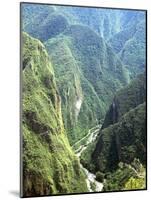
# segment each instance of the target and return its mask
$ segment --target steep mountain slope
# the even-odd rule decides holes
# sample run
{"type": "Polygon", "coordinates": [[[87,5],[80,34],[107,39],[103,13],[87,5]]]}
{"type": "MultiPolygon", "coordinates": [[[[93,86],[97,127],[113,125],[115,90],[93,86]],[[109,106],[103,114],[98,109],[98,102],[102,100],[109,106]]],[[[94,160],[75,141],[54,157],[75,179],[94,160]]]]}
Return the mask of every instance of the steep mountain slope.
{"type": "MultiPolygon", "coordinates": [[[[74,7],[57,6],[53,6],[44,6],[42,11],[41,7],[37,7],[39,14],[34,8],[26,6],[23,7],[24,26],[23,29],[33,36],[44,42],[53,63],[60,95],[62,100],[62,106],[63,118],[70,142],[72,144],[82,138],[88,131],[88,129],[94,126],[102,120],[111,101],[117,89],[119,89],[127,84],[130,79],[129,74],[132,74],[134,70],[125,66],[118,55],[114,51],[114,36],[115,34],[115,45],[121,40],[116,39],[116,34],[120,34],[123,30],[127,31],[131,26],[127,18],[133,19],[133,23],[135,27],[139,20],[143,19],[143,14],[138,15],[135,11],[124,11],[109,9],[98,9],[74,7]],[[26,17],[32,10],[33,20],[26,17]],[[113,36],[109,43],[113,48],[110,47],[107,41],[113,36]]],[[[132,35],[124,34],[127,40],[122,39],[123,44],[132,37],[132,35]]],[[[127,59],[127,56],[122,54],[121,58],[127,59]]],[[[139,35],[136,32],[135,35],[139,35]]]]}
{"type": "MultiPolygon", "coordinates": [[[[117,53],[125,66],[128,70],[131,75],[131,78],[133,78],[144,70],[145,66],[145,58],[146,44],[145,46],[146,38],[146,33],[145,14],[144,10],[139,12],[134,10],[116,10],[110,9],[84,8],[72,7],[68,8],[62,7],[66,12],[71,14],[76,19],[77,23],[89,26],[93,30],[97,32],[113,49],[115,53],[117,53]]],[[[61,11],[62,9],[61,7],[57,8],[61,11]]]]}
{"type": "Polygon", "coordinates": [[[94,182],[90,181],[92,175],[95,177],[99,184],[104,185],[104,191],[135,189],[145,188],[146,150],[146,74],[142,74],[145,70],[146,65],[145,56],[146,46],[145,11],[140,11],[88,8],[32,4],[24,3],[22,7],[22,30],[29,34],[23,33],[23,138],[23,196],[31,196],[72,193],[78,193],[90,191],[97,191],[94,182]],[[87,176],[84,176],[82,169],[85,171],[87,176]],[[77,153],[78,159],[74,153],[73,149],[77,153]],[[135,80],[131,79],[140,74],[135,80]],[[81,166],[79,162],[79,156],[81,160],[81,166]]]}
{"type": "Polygon", "coordinates": [[[59,91],[61,95],[62,101],[63,114],[66,127],[69,133],[69,137],[71,144],[73,143],[82,137],[87,133],[89,128],[93,127],[99,120],[103,118],[106,110],[116,90],[124,85],[128,83],[128,73],[123,67],[121,62],[112,51],[101,38],[96,33],[86,26],[78,25],[71,25],[61,36],[48,40],[45,44],[48,51],[51,59],[54,65],[54,68],[56,73],[57,83],[59,87],[59,91]],[[110,57],[108,56],[110,53],[110,57]]]}
{"type": "Polygon", "coordinates": [[[33,36],[43,41],[55,36],[55,35],[59,34],[67,29],[69,24],[76,25],[85,25],[96,32],[102,38],[112,47],[114,52],[119,56],[125,66],[128,70],[131,75],[132,80],[137,74],[142,73],[145,67],[146,41],[146,26],[145,22],[146,14],[144,11],[128,10],[100,9],[98,8],[74,7],[58,6],[43,6],[43,11],[39,5],[33,6],[27,6],[27,5],[23,7],[24,26],[24,30],[33,36]],[[32,16],[29,20],[29,13],[32,16]],[[37,9],[34,8],[37,7],[37,9]]]}
{"type": "Polygon", "coordinates": [[[123,22],[121,30],[116,34],[114,34],[111,39],[110,37],[109,43],[112,47],[114,50],[120,57],[122,61],[130,73],[132,78],[143,71],[145,67],[146,47],[146,31],[145,16],[145,12],[140,12],[134,11],[132,12],[126,12],[126,15],[122,16],[121,21],[123,22]]]}
{"type": "MultiPolygon", "coordinates": [[[[137,26],[145,19],[145,17],[144,12],[130,11],[123,11],[123,13],[120,11],[122,13],[120,19],[121,23],[121,27],[120,31],[115,34],[111,37],[109,41],[112,46],[117,53],[121,51],[127,41],[132,38],[140,27],[137,26]]],[[[142,34],[144,34],[145,29],[141,30],[143,31],[142,34]]]]}
{"type": "Polygon", "coordinates": [[[97,170],[104,171],[104,170],[111,171],[117,168],[119,162],[122,162],[130,164],[134,159],[135,158],[139,158],[142,163],[145,164],[146,159],[144,155],[146,154],[146,148],[145,150],[146,142],[146,108],[145,104],[142,104],[126,113],[118,122],[113,125],[111,125],[101,131],[101,135],[96,146],[96,148],[92,156],[93,160],[96,164],[97,166],[97,170]]]}
{"type": "Polygon", "coordinates": [[[46,19],[48,15],[53,13],[55,9],[53,6],[42,5],[38,4],[31,4],[25,3],[21,5],[21,12],[23,21],[22,22],[23,30],[29,30],[26,32],[33,32],[34,35],[34,30],[36,30],[36,26],[38,29],[40,25],[41,26],[40,22],[42,22],[46,19]]]}
{"type": "Polygon", "coordinates": [[[124,68],[121,61],[112,50],[98,34],[87,26],[79,25],[71,25],[64,33],[64,35],[66,35],[72,38],[72,46],[70,46],[72,51],[73,51],[77,61],[78,61],[83,73],[86,78],[93,86],[95,90],[99,95],[102,94],[103,96],[103,92],[101,87],[101,83],[105,84],[104,82],[108,83],[114,89],[118,88],[122,86],[122,84],[126,84],[128,81],[128,74],[126,70],[124,68]],[[112,82],[113,86],[108,81],[112,82]]]}
{"type": "MultiPolygon", "coordinates": [[[[145,74],[142,74],[129,85],[125,88],[118,92],[113,101],[106,115],[102,129],[100,133],[100,139],[99,139],[94,152],[92,156],[96,163],[99,165],[96,161],[98,157],[100,159],[100,155],[104,157],[109,156],[107,160],[111,163],[109,168],[109,165],[105,167],[100,167],[102,170],[107,169],[113,170],[112,169],[117,166],[117,162],[123,161],[127,162],[131,162],[135,157],[139,158],[144,164],[145,160],[139,155],[140,151],[138,151],[138,147],[136,143],[142,148],[142,155],[145,155],[145,148],[146,144],[145,143],[146,131],[145,126],[146,128],[146,111],[144,102],[146,101],[146,79],[145,74]],[[119,154],[120,151],[126,152],[126,147],[128,152],[124,155],[129,156],[125,159],[123,154],[121,157],[119,154]],[[102,153],[103,149],[107,149],[107,144],[109,144],[109,150],[106,155],[102,153]],[[112,155],[110,157],[110,153],[112,154],[116,154],[116,156],[112,155]],[[134,150],[133,147],[131,147],[134,146],[134,150]]],[[[104,158],[101,162],[102,166],[104,158]]]]}
{"type": "Polygon", "coordinates": [[[78,161],[69,144],[64,128],[61,110],[61,100],[56,86],[53,68],[49,60],[47,52],[41,42],[24,33],[23,36],[23,123],[23,189],[22,196],[34,196],[67,193],[82,192],[86,192],[87,188],[84,175],[80,168],[79,161],[78,161]]]}
{"type": "Polygon", "coordinates": [[[124,115],[118,122],[102,130],[101,135],[97,144],[97,146],[93,155],[93,160],[95,160],[96,168],[95,170],[105,172],[106,176],[106,182],[104,186],[105,191],[138,189],[145,189],[146,185],[146,142],[146,104],[144,103],[131,110],[124,115]],[[97,155],[99,156],[96,159],[95,156],[97,155]],[[137,165],[133,164],[137,161],[137,165]],[[99,147],[99,154],[97,151],[99,147]],[[109,174],[106,172],[110,172],[109,174]]]}
{"type": "Polygon", "coordinates": [[[117,92],[111,105],[107,113],[103,124],[102,129],[107,127],[112,124],[116,123],[121,117],[123,115],[127,112],[133,108],[134,108],[140,104],[144,103],[146,100],[146,75],[144,74],[139,74],[136,79],[130,83],[127,87],[117,92]]]}
{"type": "Polygon", "coordinates": [[[68,45],[68,39],[56,38],[57,39],[49,40],[46,44],[46,46],[55,70],[57,83],[62,100],[62,107],[64,123],[68,133],[69,140],[73,142],[78,139],[79,139],[80,135],[78,131],[78,129],[76,129],[76,125],[79,113],[83,99],[83,95],[81,86],[80,77],[80,72],[78,71],[78,67],[76,61],[72,55],[72,53],[68,45]]]}
{"type": "Polygon", "coordinates": [[[32,5],[24,4],[23,8],[22,8],[24,20],[24,24],[25,30],[30,31],[32,35],[33,33],[34,35],[34,31],[41,29],[40,27],[41,27],[54,15],[58,15],[60,14],[66,18],[70,24],[79,24],[88,26],[106,40],[110,39],[113,35],[119,32],[127,23],[123,22],[124,16],[128,14],[131,15],[133,14],[133,11],[124,11],[109,9],[105,9],[81,7],[75,7],[73,6],[69,7],[65,6],[41,5],[32,5]],[[34,18],[32,18],[28,17],[30,16],[34,18]],[[40,22],[42,23],[37,23],[40,22]]]}
{"type": "Polygon", "coordinates": [[[59,34],[65,30],[68,26],[68,21],[66,17],[62,14],[55,11],[57,9],[53,6],[49,6],[45,5],[45,6],[36,5],[31,6],[27,4],[27,5],[23,7],[22,12],[22,13],[24,20],[23,26],[23,30],[30,34],[32,36],[42,41],[45,41],[52,37],[53,37],[59,34]],[[30,15],[30,19],[29,17],[30,15]]]}
{"type": "Polygon", "coordinates": [[[105,173],[106,179],[106,183],[104,187],[104,190],[132,189],[136,189],[135,185],[139,185],[138,182],[142,183],[141,187],[145,188],[145,179],[146,157],[146,102],[146,79],[145,74],[140,74],[135,80],[131,82],[128,86],[117,92],[111,105],[110,106],[101,129],[98,137],[94,144],[90,145],[86,151],[82,153],[81,162],[90,170],[94,172],[101,172],[105,173]],[[135,171],[132,166],[135,159],[138,159],[139,164],[135,171]],[[134,188],[127,188],[130,187],[129,180],[133,180],[134,183],[134,188]],[[121,165],[124,166],[121,170],[121,165]],[[144,169],[142,166],[143,163],[144,169]]]}

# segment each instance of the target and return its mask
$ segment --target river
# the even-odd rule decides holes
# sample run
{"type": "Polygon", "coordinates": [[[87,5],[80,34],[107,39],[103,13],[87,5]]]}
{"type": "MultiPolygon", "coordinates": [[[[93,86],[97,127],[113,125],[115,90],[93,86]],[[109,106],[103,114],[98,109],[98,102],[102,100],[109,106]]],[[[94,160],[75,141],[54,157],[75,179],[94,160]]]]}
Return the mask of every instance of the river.
{"type": "MultiPolygon", "coordinates": [[[[103,187],[103,183],[100,182],[96,180],[96,175],[88,171],[88,169],[86,169],[80,162],[81,170],[82,168],[86,175],[86,181],[89,192],[98,192],[102,191],[103,187]],[[91,186],[92,184],[95,185],[95,189],[92,189],[91,186]]],[[[76,154],[80,161],[80,157],[82,153],[88,146],[90,144],[95,141],[101,127],[101,125],[97,125],[99,126],[93,127],[93,128],[89,130],[88,134],[83,138],[87,137],[88,137],[86,142],[85,144],[80,146],[76,151],[76,154]]],[[[82,139],[80,141],[83,139],[82,137],[82,139]]]]}

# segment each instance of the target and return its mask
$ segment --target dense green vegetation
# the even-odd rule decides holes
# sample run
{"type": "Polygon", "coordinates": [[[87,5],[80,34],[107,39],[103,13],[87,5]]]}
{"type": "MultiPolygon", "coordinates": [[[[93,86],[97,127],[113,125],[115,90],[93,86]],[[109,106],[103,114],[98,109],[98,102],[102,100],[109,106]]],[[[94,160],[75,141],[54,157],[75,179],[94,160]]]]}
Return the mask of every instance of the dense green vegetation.
{"type": "Polygon", "coordinates": [[[23,73],[23,168],[23,175],[24,179],[23,188],[23,196],[30,196],[47,195],[59,193],[66,193],[83,192],[87,191],[87,188],[84,175],[80,168],[79,162],[76,157],[69,144],[64,128],[62,118],[60,97],[57,90],[53,69],[44,46],[37,40],[32,38],[26,34],[23,34],[23,64],[24,68],[23,73]]]}
{"type": "Polygon", "coordinates": [[[125,67],[129,71],[131,78],[135,77],[139,72],[140,74],[145,67],[145,59],[146,43],[145,45],[146,36],[145,11],[139,11],[118,10],[108,9],[86,8],[75,7],[55,6],[47,5],[43,6],[37,5],[30,5],[26,4],[23,8],[23,15],[24,19],[23,24],[24,30],[29,33],[33,36],[38,38],[42,40],[46,40],[66,30],[70,24],[78,24],[87,26],[93,30],[109,44],[118,55],[122,61],[125,67]]]}
{"type": "Polygon", "coordinates": [[[141,74],[125,88],[117,92],[112,103],[109,108],[108,113],[107,111],[106,116],[103,124],[102,129],[107,127],[112,124],[116,123],[124,114],[132,109],[146,101],[146,76],[145,74],[141,74]]]}
{"type": "MultiPolygon", "coordinates": [[[[110,165],[114,168],[115,164],[115,168],[120,160],[119,155],[123,160],[125,155],[127,156],[124,161],[127,162],[130,158],[129,164],[133,160],[135,156],[134,152],[138,150],[140,144],[142,150],[136,154],[142,153],[142,157],[138,156],[144,164],[145,160],[145,156],[144,158],[146,143],[146,126],[145,128],[146,120],[146,111],[144,102],[146,101],[146,81],[145,74],[140,74],[137,78],[126,87],[117,92],[110,107],[106,114],[102,127],[100,131],[100,137],[97,144],[91,144],[83,154],[81,158],[83,163],[86,167],[88,165],[87,161],[94,164],[96,161],[97,169],[98,171],[102,165],[102,170],[109,168],[110,165]],[[123,144],[120,142],[124,142],[124,145],[129,148],[127,150],[121,146],[123,144]],[[126,153],[121,155],[116,151],[122,151],[126,153]],[[110,158],[107,160],[105,155],[109,156],[109,152],[111,152],[110,158]],[[103,164],[102,163],[108,161],[112,164],[103,164]],[[91,162],[91,157],[94,150],[93,157],[93,162],[91,162]],[[133,147],[129,144],[134,143],[133,147]],[[119,147],[115,148],[117,143],[119,147]],[[131,158],[130,154],[134,155],[131,158]],[[100,160],[98,162],[97,158],[100,160]]],[[[90,164],[89,165],[90,170],[94,171],[94,165],[90,164]]]]}
{"type": "Polygon", "coordinates": [[[124,187],[124,189],[133,190],[140,189],[144,189],[146,186],[146,182],[145,177],[137,178],[135,178],[131,177],[126,183],[124,187]]]}
{"type": "Polygon", "coordinates": [[[140,164],[139,160],[135,159],[131,164],[132,165],[125,164],[121,162],[120,164],[119,162],[119,168],[115,171],[112,173],[108,173],[105,178],[106,178],[106,181],[104,185],[104,191],[112,191],[117,190],[115,191],[122,190],[129,190],[144,189],[145,187],[146,182],[145,177],[145,171],[144,167],[140,164]]]}
{"type": "Polygon", "coordinates": [[[105,190],[133,189],[145,187],[145,171],[142,177],[132,176],[131,171],[131,166],[136,157],[143,165],[146,169],[146,103],[145,105],[146,97],[146,83],[145,74],[141,74],[132,82],[125,88],[117,92],[114,98],[113,102],[109,108],[105,118],[104,123],[100,131],[100,135],[98,139],[96,144],[90,145],[88,149],[82,153],[81,160],[84,166],[85,166],[95,173],[99,171],[108,174],[110,171],[110,175],[107,179],[105,190]],[[126,163],[124,170],[119,168],[119,163],[126,163]]]}
{"type": "MultiPolygon", "coordinates": [[[[136,189],[145,189],[146,151],[146,76],[144,72],[146,66],[145,49],[146,51],[145,34],[145,15],[143,11],[138,11],[72,7],[33,4],[23,3],[22,8],[23,52],[22,64],[23,72],[23,166],[24,189],[23,196],[29,196],[87,192],[89,188],[86,181],[86,176],[80,167],[79,160],[75,154],[80,147],[86,146],[80,157],[80,161],[84,167],[88,169],[96,175],[96,180],[104,184],[104,191],[136,189]],[[95,140],[88,145],[89,136],[90,130],[100,124],[103,124],[95,140]]],[[[95,182],[89,182],[94,192],[96,188],[95,182]]]]}
{"type": "Polygon", "coordinates": [[[145,164],[146,160],[146,157],[144,156],[146,152],[145,145],[146,147],[146,140],[145,136],[146,130],[145,124],[146,124],[145,104],[142,104],[133,109],[125,114],[118,122],[113,125],[111,125],[101,131],[101,135],[95,150],[92,156],[97,169],[99,169],[102,171],[106,170],[110,171],[114,169],[116,169],[117,166],[120,161],[128,163],[131,163],[134,159],[135,157],[140,159],[141,162],[145,164]]]}
{"type": "Polygon", "coordinates": [[[112,51],[102,40],[97,34],[87,27],[85,26],[74,25],[69,28],[64,33],[65,36],[60,36],[54,39],[50,39],[45,43],[52,61],[56,72],[57,81],[62,99],[62,107],[65,124],[69,134],[69,139],[71,144],[81,138],[87,133],[89,128],[93,127],[99,120],[103,118],[108,105],[116,89],[121,87],[128,82],[127,73],[123,67],[120,61],[112,51]],[[76,106],[76,101],[81,101],[81,105],[78,112],[76,106]],[[110,63],[112,63],[112,68],[110,70],[105,68],[110,68],[110,63]],[[110,58],[106,55],[110,54],[110,58]],[[104,51],[101,51],[103,47],[104,51]]]}
{"type": "MultiPolygon", "coordinates": [[[[67,8],[63,6],[44,6],[42,11],[41,7],[36,5],[39,12],[29,6],[25,6],[23,10],[24,24],[24,30],[33,36],[45,42],[45,44],[52,62],[53,62],[58,86],[62,101],[62,110],[65,127],[71,144],[77,141],[87,134],[88,129],[96,125],[100,120],[104,118],[107,109],[112,100],[116,90],[122,87],[130,81],[131,70],[125,67],[119,57],[106,42],[111,36],[119,33],[124,29],[131,27],[124,16],[134,19],[136,25],[140,19],[143,19],[143,14],[141,14],[117,11],[102,9],[104,10],[71,7],[67,8]],[[33,9],[33,19],[28,19],[28,13],[30,13],[33,9]],[[80,101],[79,112],[76,108],[76,102],[80,101]]],[[[142,28],[138,26],[138,30],[143,33],[142,28]]],[[[131,35],[123,34],[129,39],[131,35]]],[[[113,48],[114,45],[110,43],[113,48]]],[[[115,43],[117,44],[119,40],[115,43]]]]}
{"type": "Polygon", "coordinates": [[[143,12],[135,12],[131,13],[127,13],[125,19],[127,19],[124,23],[122,29],[110,39],[109,43],[113,48],[119,55],[127,69],[129,70],[131,78],[135,77],[138,73],[141,73],[145,66],[145,60],[146,42],[145,44],[146,39],[146,35],[145,30],[146,32],[146,26],[143,12]]]}

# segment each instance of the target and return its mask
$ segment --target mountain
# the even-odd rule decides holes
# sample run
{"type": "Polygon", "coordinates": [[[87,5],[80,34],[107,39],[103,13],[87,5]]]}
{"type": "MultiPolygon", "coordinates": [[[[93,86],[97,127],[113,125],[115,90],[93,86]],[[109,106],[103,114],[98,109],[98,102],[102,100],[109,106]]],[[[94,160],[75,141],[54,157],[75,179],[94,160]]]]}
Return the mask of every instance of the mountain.
{"type": "Polygon", "coordinates": [[[131,78],[137,77],[135,76],[140,73],[144,70],[146,63],[146,30],[145,15],[144,11],[140,12],[135,11],[131,12],[126,11],[126,13],[122,18],[123,24],[121,30],[110,38],[109,43],[114,50],[118,54],[121,59],[123,63],[130,73],[131,78]]]}
{"type": "Polygon", "coordinates": [[[145,110],[146,112],[146,107],[145,103],[144,103],[129,111],[116,123],[113,125],[111,125],[101,131],[99,139],[94,152],[93,153],[92,158],[95,162],[97,166],[97,167],[100,171],[104,171],[105,170],[110,171],[116,168],[119,162],[122,162],[130,164],[134,159],[135,157],[140,159],[140,161],[144,164],[145,164],[146,158],[144,157],[146,150],[145,148],[146,144],[146,115],[145,110]]]}
{"type": "Polygon", "coordinates": [[[80,25],[71,25],[61,36],[48,40],[45,44],[49,54],[50,58],[54,65],[54,69],[56,73],[57,82],[62,100],[62,107],[65,124],[69,134],[68,134],[71,144],[81,138],[87,133],[89,128],[93,127],[98,121],[104,117],[107,107],[113,96],[116,89],[128,83],[128,73],[123,67],[121,62],[103,40],[103,39],[90,29],[86,26],[80,25]],[[77,107],[79,101],[79,109],[77,107]],[[108,54],[111,54],[109,59],[108,54]]]}
{"type": "Polygon", "coordinates": [[[109,109],[106,115],[102,128],[103,129],[107,127],[112,124],[116,123],[121,117],[122,116],[130,110],[136,107],[140,104],[144,103],[146,100],[146,75],[144,74],[139,74],[136,79],[130,83],[127,87],[117,92],[109,109]]]}
{"type": "MultiPolygon", "coordinates": [[[[129,82],[129,72],[124,67],[121,61],[100,35],[84,24],[77,24],[80,19],[78,13],[74,13],[75,8],[69,9],[67,13],[66,7],[51,7],[51,12],[49,11],[50,7],[44,7],[44,10],[37,15],[37,11],[32,10],[35,15],[34,20],[25,19],[24,28],[26,32],[44,42],[49,54],[51,61],[53,64],[60,96],[62,100],[62,107],[63,119],[71,146],[73,144],[86,135],[89,129],[97,124],[103,118],[116,90],[122,87],[129,82]],[[63,21],[67,22],[63,28],[64,23],[63,21]],[[39,19],[41,23],[37,24],[39,19]],[[47,15],[44,18],[43,15],[47,15]]],[[[28,12],[27,8],[23,10],[23,16],[26,16],[28,12]]]]}
{"type": "MultiPolygon", "coordinates": [[[[77,7],[56,6],[46,5],[42,9],[40,5],[31,6],[27,4],[23,8],[23,20],[24,18],[23,30],[42,41],[45,45],[53,64],[60,96],[62,100],[62,107],[63,119],[70,143],[72,145],[87,134],[88,130],[99,123],[104,117],[108,107],[109,106],[116,91],[127,84],[133,76],[132,76],[134,64],[130,65],[131,69],[123,64],[123,60],[128,56],[118,53],[114,44],[114,41],[117,46],[120,40],[118,36],[121,32],[125,31],[124,34],[127,39],[122,38],[123,48],[127,40],[131,39],[132,35],[125,34],[131,27],[128,19],[133,19],[133,23],[138,27],[136,35],[139,35],[139,31],[141,32],[143,28],[139,28],[138,23],[144,19],[144,15],[133,11],[125,11],[109,9],[100,9],[77,7]],[[32,18],[27,17],[32,12],[32,18]]],[[[143,64],[141,69],[137,71],[145,70],[143,64]]]]}
{"type": "Polygon", "coordinates": [[[23,196],[32,196],[56,194],[77,193],[92,191],[102,191],[102,185],[104,191],[139,189],[145,189],[146,157],[146,49],[146,12],[133,10],[125,10],[82,7],[33,4],[23,3],[21,7],[21,11],[23,38],[23,56],[22,60],[23,74],[23,173],[23,196]]]}
{"type": "Polygon", "coordinates": [[[68,8],[64,8],[64,10],[70,12],[79,24],[83,24],[89,26],[93,30],[99,34],[110,46],[113,50],[119,56],[123,63],[125,67],[129,72],[132,79],[135,77],[145,69],[146,38],[146,32],[145,15],[144,11],[126,10],[101,9],[93,8],[83,8],[72,7],[68,8]]]}
{"type": "MultiPolygon", "coordinates": [[[[141,74],[125,88],[121,90],[116,94],[112,103],[110,106],[101,129],[96,145],[91,150],[91,156],[89,156],[89,163],[93,163],[93,167],[91,164],[91,170],[100,171],[104,173],[111,172],[111,176],[108,181],[110,185],[112,179],[118,178],[119,184],[123,176],[126,176],[120,188],[118,188],[115,181],[111,187],[111,184],[110,190],[117,189],[123,189],[124,185],[129,179],[131,176],[137,178],[136,174],[131,173],[132,170],[129,171],[129,169],[136,158],[140,162],[140,166],[143,165],[146,169],[146,106],[146,79],[145,74],[141,74]],[[125,163],[126,165],[123,171],[122,175],[119,168],[119,163],[125,163]],[[124,175],[124,173],[130,173],[130,175],[124,175]]],[[[87,164],[90,169],[90,164],[87,163],[87,164]]],[[[82,157],[84,160],[84,155],[82,157]]]]}
{"type": "Polygon", "coordinates": [[[122,60],[123,63],[130,73],[132,78],[143,71],[145,67],[145,59],[146,43],[145,45],[146,37],[146,24],[145,22],[146,18],[146,14],[143,10],[139,12],[135,10],[125,10],[105,9],[82,7],[76,7],[72,6],[70,7],[62,6],[42,5],[30,5],[26,4],[23,8],[23,16],[24,20],[23,26],[24,30],[35,37],[39,39],[45,40],[51,37],[55,37],[56,34],[59,34],[68,28],[68,25],[83,25],[87,26],[93,30],[108,43],[119,56],[122,60]]]}
{"type": "Polygon", "coordinates": [[[115,96],[112,103],[109,108],[108,112],[107,112],[101,129],[96,141],[89,146],[81,155],[81,160],[82,164],[90,170],[95,173],[104,173],[106,177],[106,183],[104,186],[105,191],[111,190],[136,189],[135,185],[139,185],[141,187],[145,188],[145,180],[146,156],[146,102],[146,77],[145,73],[141,74],[126,87],[118,91],[115,96]],[[138,160],[137,170],[133,169],[133,164],[136,159],[138,160]],[[133,179],[134,183],[134,187],[130,188],[129,180],[133,179]],[[138,176],[140,173],[141,170],[141,175],[138,176]]]}
{"type": "Polygon", "coordinates": [[[94,152],[92,156],[95,161],[96,166],[95,171],[101,171],[105,174],[106,178],[106,182],[104,186],[104,191],[124,190],[137,189],[145,189],[146,187],[146,127],[146,105],[147,104],[143,103],[128,112],[116,123],[102,130],[101,134],[94,152]],[[132,164],[137,160],[137,165],[132,164]],[[97,158],[94,156],[98,156],[97,158]]]}
{"type": "Polygon", "coordinates": [[[79,162],[69,144],[62,118],[61,101],[56,84],[53,68],[53,66],[49,60],[48,55],[44,46],[40,41],[31,37],[27,34],[23,32],[23,97],[22,95],[23,103],[23,150],[22,158],[23,162],[23,189],[22,196],[31,196],[48,195],[60,193],[74,193],[87,191],[87,187],[84,174],[81,170],[79,162]]]}

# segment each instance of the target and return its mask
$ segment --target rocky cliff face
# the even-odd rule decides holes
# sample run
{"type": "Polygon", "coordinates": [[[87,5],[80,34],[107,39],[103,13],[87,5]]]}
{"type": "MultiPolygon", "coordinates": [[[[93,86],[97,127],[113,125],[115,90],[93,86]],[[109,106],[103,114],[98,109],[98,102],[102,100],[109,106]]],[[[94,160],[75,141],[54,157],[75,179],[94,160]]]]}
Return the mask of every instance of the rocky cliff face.
{"type": "Polygon", "coordinates": [[[80,168],[79,161],[78,161],[69,144],[63,124],[61,106],[61,100],[57,88],[53,68],[50,62],[45,48],[40,41],[36,40],[25,33],[23,35],[23,94],[22,98],[23,102],[23,150],[23,190],[22,195],[27,197],[28,196],[49,195],[59,193],[66,193],[83,192],[88,191],[83,173],[80,168]]]}

